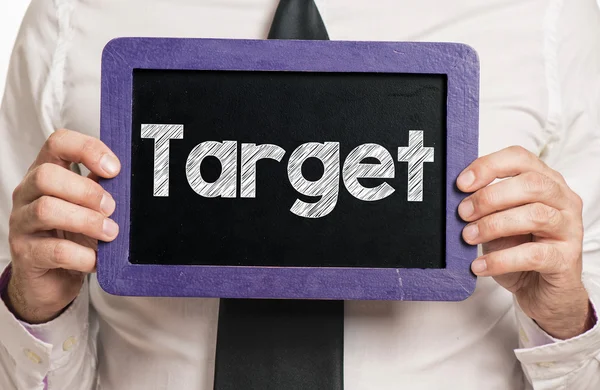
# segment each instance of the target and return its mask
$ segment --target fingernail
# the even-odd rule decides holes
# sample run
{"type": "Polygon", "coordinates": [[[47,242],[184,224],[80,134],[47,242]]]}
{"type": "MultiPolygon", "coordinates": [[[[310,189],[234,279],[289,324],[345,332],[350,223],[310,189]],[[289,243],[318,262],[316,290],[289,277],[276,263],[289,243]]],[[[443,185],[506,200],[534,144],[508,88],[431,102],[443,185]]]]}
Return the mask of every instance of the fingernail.
{"type": "Polygon", "coordinates": [[[104,220],[103,227],[103,232],[106,236],[111,237],[113,237],[117,235],[118,231],[118,225],[112,220],[108,218],[104,220]]]}
{"type": "Polygon", "coordinates": [[[108,216],[112,214],[115,208],[116,204],[114,200],[109,194],[105,193],[102,198],[100,204],[101,211],[107,216],[108,216]]]}
{"type": "Polygon", "coordinates": [[[475,180],[475,176],[471,169],[460,174],[458,178],[457,179],[457,184],[459,188],[466,189],[470,187],[474,182],[475,180]]]}
{"type": "Polygon", "coordinates": [[[483,259],[476,259],[472,264],[472,271],[475,273],[480,273],[484,272],[487,268],[487,265],[485,260],[483,259]]]}
{"type": "Polygon", "coordinates": [[[474,212],[474,206],[472,201],[467,199],[460,203],[458,208],[458,212],[460,216],[464,219],[470,217],[474,212]]]}
{"type": "Polygon", "coordinates": [[[100,163],[100,165],[103,170],[108,174],[110,175],[114,175],[118,173],[119,169],[119,164],[118,160],[114,157],[108,154],[106,154],[101,158],[100,163]]]}
{"type": "Polygon", "coordinates": [[[468,241],[472,241],[476,238],[477,238],[479,232],[478,227],[476,224],[472,224],[465,227],[463,233],[464,238],[468,241]]]}

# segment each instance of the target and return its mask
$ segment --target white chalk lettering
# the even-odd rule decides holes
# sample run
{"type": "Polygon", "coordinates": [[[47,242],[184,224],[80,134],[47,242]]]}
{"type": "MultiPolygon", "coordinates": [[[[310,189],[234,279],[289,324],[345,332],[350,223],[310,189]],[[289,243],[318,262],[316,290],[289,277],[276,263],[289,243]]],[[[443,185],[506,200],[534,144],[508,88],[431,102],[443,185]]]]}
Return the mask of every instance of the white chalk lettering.
{"type": "Polygon", "coordinates": [[[204,197],[211,198],[217,197],[232,198],[236,198],[237,180],[237,141],[225,141],[221,142],[207,141],[196,146],[189,154],[186,164],[186,174],[188,182],[192,189],[198,194],[204,197]],[[221,166],[221,173],[217,180],[211,183],[206,182],[202,176],[200,169],[202,161],[206,156],[212,156],[219,159],[221,166]]]}
{"type": "MultiPolygon", "coordinates": [[[[292,152],[287,163],[287,176],[292,187],[303,196],[316,198],[314,202],[297,199],[292,203],[290,210],[295,215],[306,218],[321,218],[331,213],[337,204],[341,177],[348,192],[357,199],[370,202],[378,201],[390,196],[395,190],[390,183],[385,181],[374,187],[366,187],[360,183],[358,179],[393,179],[395,175],[395,167],[393,159],[387,149],[380,145],[372,143],[365,143],[354,148],[347,156],[340,171],[340,144],[336,142],[308,142],[300,145],[292,152]],[[309,180],[302,174],[302,165],[310,158],[318,159],[324,167],[323,175],[317,180],[309,180]],[[376,163],[365,163],[365,159],[376,159],[376,163]]],[[[238,162],[238,141],[205,141],[195,146],[188,155],[185,167],[185,172],[189,185],[198,195],[208,198],[237,198],[238,162]],[[200,168],[204,159],[210,156],[217,158],[221,166],[221,173],[215,181],[207,182],[203,176],[200,168]]],[[[169,147],[171,139],[184,139],[184,125],[141,124],[141,138],[154,139],[153,184],[153,197],[169,197],[169,147]]],[[[424,147],[423,130],[410,130],[408,146],[398,148],[398,162],[406,162],[408,166],[406,199],[410,202],[423,202],[424,163],[434,162],[434,147],[424,147]]],[[[280,163],[287,152],[279,145],[267,144],[241,143],[240,178],[240,198],[257,198],[257,161],[264,159],[269,159],[280,163]]]]}
{"type": "Polygon", "coordinates": [[[155,143],[154,160],[154,174],[153,195],[157,197],[167,197],[169,194],[169,151],[170,139],[183,139],[184,133],[183,134],[184,125],[149,124],[141,124],[141,137],[154,139],[155,143]]]}

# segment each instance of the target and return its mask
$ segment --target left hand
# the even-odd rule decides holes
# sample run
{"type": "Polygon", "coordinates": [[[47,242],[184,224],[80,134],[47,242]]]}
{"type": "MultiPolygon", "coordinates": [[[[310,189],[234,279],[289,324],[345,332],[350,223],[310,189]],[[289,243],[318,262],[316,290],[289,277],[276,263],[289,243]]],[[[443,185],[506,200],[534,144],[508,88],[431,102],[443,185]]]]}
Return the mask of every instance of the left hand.
{"type": "Polygon", "coordinates": [[[535,155],[521,147],[513,146],[477,159],[458,176],[457,185],[461,191],[473,193],[462,201],[458,209],[460,217],[469,223],[463,230],[463,239],[471,245],[483,244],[483,254],[472,263],[472,271],[479,276],[492,276],[502,286],[514,294],[523,311],[550,335],[560,339],[568,339],[583,333],[594,325],[587,292],[582,283],[582,249],[583,231],[581,198],[569,188],[561,174],[551,169],[535,155]],[[488,185],[498,178],[507,178],[501,182],[488,185]]]}

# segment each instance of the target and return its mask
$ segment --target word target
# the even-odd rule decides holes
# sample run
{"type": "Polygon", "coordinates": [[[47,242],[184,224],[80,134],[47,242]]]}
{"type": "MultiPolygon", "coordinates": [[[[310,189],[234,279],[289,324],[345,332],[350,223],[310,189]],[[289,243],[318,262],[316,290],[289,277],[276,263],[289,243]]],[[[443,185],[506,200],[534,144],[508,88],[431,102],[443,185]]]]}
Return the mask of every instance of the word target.
{"type": "MultiPolygon", "coordinates": [[[[312,142],[299,145],[292,153],[287,166],[287,172],[290,184],[302,195],[321,198],[312,204],[297,198],[290,210],[294,214],[307,218],[318,218],[326,216],[334,209],[338,199],[340,176],[340,164],[339,143],[335,142],[317,143],[312,142]],[[304,177],[302,173],[302,165],[308,158],[316,158],[323,164],[324,172],[320,179],[313,181],[304,177]]],[[[198,195],[209,198],[219,197],[232,198],[237,197],[238,145],[237,141],[205,141],[195,146],[189,154],[186,163],[186,175],[189,185],[198,195]],[[200,169],[203,159],[209,156],[217,158],[221,166],[221,173],[215,181],[207,182],[203,177],[200,169]]],[[[391,155],[383,146],[375,144],[362,144],[351,151],[343,164],[342,176],[345,187],[355,198],[365,201],[377,201],[387,197],[395,191],[391,185],[385,182],[373,187],[364,187],[358,179],[365,178],[391,179],[395,177],[395,169],[391,155]],[[369,158],[375,159],[379,163],[366,163],[362,161],[369,158]]],[[[184,125],[173,125],[141,124],[141,137],[155,139],[153,195],[157,197],[167,197],[169,193],[169,168],[170,140],[184,138],[184,125]]],[[[423,146],[423,130],[410,131],[408,147],[398,147],[398,161],[408,162],[407,201],[422,201],[423,183],[423,163],[434,161],[434,148],[423,146]]],[[[241,154],[240,185],[242,198],[256,198],[256,165],[259,160],[270,159],[280,162],[287,152],[279,146],[271,144],[256,145],[252,143],[241,143],[241,154]]]]}

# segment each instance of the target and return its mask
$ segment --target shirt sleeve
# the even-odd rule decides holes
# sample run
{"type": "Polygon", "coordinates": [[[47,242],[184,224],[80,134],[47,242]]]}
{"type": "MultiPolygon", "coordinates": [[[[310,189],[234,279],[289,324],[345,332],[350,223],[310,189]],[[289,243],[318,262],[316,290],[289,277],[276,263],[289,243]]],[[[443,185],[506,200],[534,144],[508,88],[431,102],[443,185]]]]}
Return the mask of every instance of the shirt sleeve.
{"type": "MultiPolygon", "coordinates": [[[[4,374],[0,380],[3,389],[42,389],[46,390],[63,389],[94,389],[96,364],[95,341],[89,339],[90,332],[88,326],[89,297],[87,293],[88,283],[86,279],[81,293],[61,316],[48,323],[33,325],[17,320],[2,301],[0,305],[0,332],[3,336],[2,344],[4,348],[0,353],[0,373],[4,374]]],[[[5,291],[11,270],[8,266],[0,279],[0,291],[5,291]]]]}
{"type": "MultiPolygon", "coordinates": [[[[4,291],[10,277],[10,251],[8,243],[8,222],[12,206],[12,192],[24,176],[46,139],[55,129],[60,127],[60,95],[62,86],[61,73],[64,68],[64,56],[68,45],[69,31],[68,19],[73,1],[65,0],[34,0],[27,10],[13,49],[4,96],[0,108],[0,214],[0,272],[4,270],[0,283],[0,291],[4,291]]],[[[30,325],[19,321],[0,299],[0,389],[39,390],[86,390],[95,388],[96,368],[95,340],[89,333],[90,316],[88,285],[86,280],[78,297],[61,316],[50,322],[38,325],[30,325]]]]}
{"type": "MultiPolygon", "coordinates": [[[[583,244],[583,281],[590,296],[590,302],[596,314],[600,313],[600,83],[600,12],[594,0],[576,1],[553,1],[546,16],[544,54],[546,58],[546,77],[548,88],[548,115],[546,127],[548,139],[542,157],[551,167],[561,173],[569,185],[583,200],[584,239],[583,244]]],[[[556,340],[542,330],[515,305],[520,335],[520,348],[515,351],[529,382],[535,390],[566,389],[600,389],[600,327],[598,323],[588,332],[568,340],[556,340]]]]}

